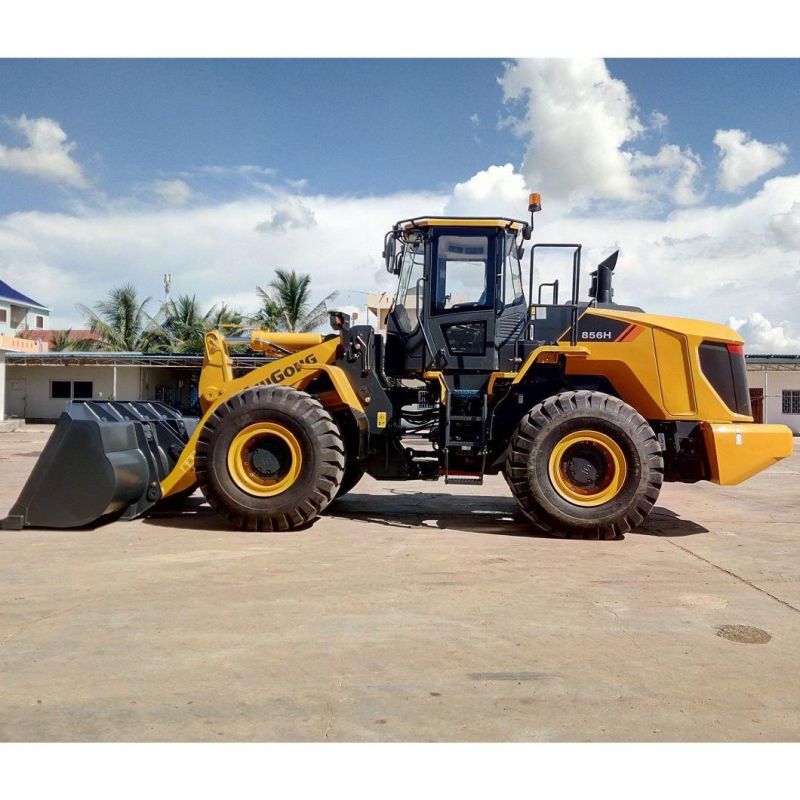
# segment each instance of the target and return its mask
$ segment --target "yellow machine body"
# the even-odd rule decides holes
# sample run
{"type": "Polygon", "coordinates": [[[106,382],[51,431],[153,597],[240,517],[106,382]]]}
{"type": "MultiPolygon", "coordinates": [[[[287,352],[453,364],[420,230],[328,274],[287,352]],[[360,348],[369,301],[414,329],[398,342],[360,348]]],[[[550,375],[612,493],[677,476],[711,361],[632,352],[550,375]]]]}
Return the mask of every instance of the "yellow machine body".
{"type": "MultiPolygon", "coordinates": [[[[786,426],[754,424],[753,419],[729,409],[702,372],[698,354],[701,342],[744,343],[740,336],[728,327],[708,322],[654,315],[640,312],[590,308],[582,315],[582,322],[592,315],[624,322],[622,333],[613,341],[584,340],[572,346],[565,337],[556,345],[542,346],[533,351],[516,372],[495,372],[488,379],[487,390],[491,398],[498,381],[522,384],[538,365],[564,362],[566,376],[604,376],[613,385],[622,400],[638,410],[647,420],[701,421],[712,482],[726,485],[739,483],[792,453],[792,434],[786,426]]],[[[172,472],[160,484],[165,498],[191,487],[195,483],[194,450],[205,420],[217,406],[242,390],[261,384],[280,384],[302,389],[321,373],[328,375],[332,388],[321,400],[329,407],[344,405],[362,413],[365,407],[344,371],[335,365],[341,346],[339,336],[253,331],[250,338],[253,349],[283,356],[236,378],[225,338],[219,331],[206,335],[204,363],[200,379],[200,402],[204,414],[172,472]]],[[[439,372],[426,372],[423,379],[436,382],[442,403],[446,400],[447,386],[439,372]]]]}
{"type": "MultiPolygon", "coordinates": [[[[699,359],[700,345],[705,342],[744,345],[742,337],[729,327],[711,322],[655,315],[642,312],[589,308],[581,318],[584,323],[592,315],[626,323],[620,334],[611,341],[582,340],[573,347],[565,337],[555,346],[540,347],[532,353],[513,376],[513,383],[521,383],[536,364],[553,363],[563,357],[567,376],[603,376],[612,384],[622,400],[635,408],[648,420],[699,421],[702,427],[712,481],[724,485],[738,484],[792,453],[793,435],[787,426],[756,424],[751,416],[743,415],[727,407],[702,370],[699,359]]],[[[498,373],[496,377],[510,377],[510,373],[498,373]]]]}

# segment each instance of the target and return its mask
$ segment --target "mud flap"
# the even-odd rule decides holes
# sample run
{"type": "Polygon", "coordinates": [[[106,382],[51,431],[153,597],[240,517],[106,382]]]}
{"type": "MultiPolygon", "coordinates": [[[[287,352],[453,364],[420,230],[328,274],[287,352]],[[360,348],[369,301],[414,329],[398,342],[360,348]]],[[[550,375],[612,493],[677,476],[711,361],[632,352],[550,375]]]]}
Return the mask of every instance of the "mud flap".
{"type": "Polygon", "coordinates": [[[143,401],[72,401],[61,416],[20,495],[7,517],[0,522],[0,528],[16,531],[24,527],[72,528],[98,524],[118,517],[131,518],[144,513],[161,498],[160,482],[174,466],[188,438],[185,421],[178,412],[163,404],[143,401]]]}

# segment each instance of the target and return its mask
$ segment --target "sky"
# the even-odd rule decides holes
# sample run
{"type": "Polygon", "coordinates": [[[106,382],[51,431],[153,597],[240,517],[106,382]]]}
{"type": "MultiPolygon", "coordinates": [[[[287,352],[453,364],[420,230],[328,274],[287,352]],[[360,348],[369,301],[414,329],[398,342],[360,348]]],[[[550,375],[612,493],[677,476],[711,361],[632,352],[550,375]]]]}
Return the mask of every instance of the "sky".
{"type": "MultiPolygon", "coordinates": [[[[267,284],[276,266],[310,273],[316,299],[340,289],[339,305],[362,305],[367,291],[392,291],[394,280],[384,272],[380,256],[383,234],[397,219],[426,214],[501,214],[525,218],[528,191],[544,195],[535,240],[584,242],[584,274],[613,249],[620,248],[615,299],[655,313],[708,319],[729,324],[744,334],[750,352],[800,352],[800,105],[796,101],[800,60],[429,59],[407,60],[25,60],[0,60],[0,278],[53,309],[52,327],[82,326],[78,304],[93,305],[112,287],[130,280],[155,309],[163,296],[162,275],[172,273],[172,294],[195,294],[205,306],[224,302],[246,313],[256,308],[255,286],[267,284]]],[[[564,266],[554,260],[541,266],[558,272],[564,266]]]]}

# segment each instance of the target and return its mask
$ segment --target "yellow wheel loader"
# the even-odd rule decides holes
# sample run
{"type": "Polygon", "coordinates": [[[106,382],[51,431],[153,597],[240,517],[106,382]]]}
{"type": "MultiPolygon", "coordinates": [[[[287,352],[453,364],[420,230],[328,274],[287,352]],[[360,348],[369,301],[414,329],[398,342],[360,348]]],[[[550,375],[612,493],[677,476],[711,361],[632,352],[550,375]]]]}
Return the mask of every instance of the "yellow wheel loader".
{"type": "Polygon", "coordinates": [[[527,519],[558,536],[611,539],[642,523],[657,499],[663,481],[739,483],[792,453],[792,433],[784,426],[754,424],[750,408],[742,340],[735,331],[718,324],[653,315],[613,301],[612,281],[616,252],[594,270],[587,300],[580,299],[581,245],[537,243],[531,246],[526,294],[521,261],[541,198],[530,196],[530,222],[503,218],[422,217],[400,221],[385,235],[384,254],[387,269],[398,278],[397,293],[383,331],[351,323],[347,314],[333,312],[330,334],[250,332],[250,346],[266,355],[263,365],[236,377],[223,332],[208,333],[199,386],[202,418],[189,421],[163,404],[143,401],[71,401],[2,527],[77,527],[145,514],[160,504],[177,501],[200,488],[212,507],[235,528],[260,532],[304,527],[367,474],[379,480],[442,480],[454,484],[481,484],[485,475],[502,473],[527,519]],[[568,300],[560,303],[558,281],[534,286],[537,254],[554,247],[571,255],[572,279],[568,300]]]}

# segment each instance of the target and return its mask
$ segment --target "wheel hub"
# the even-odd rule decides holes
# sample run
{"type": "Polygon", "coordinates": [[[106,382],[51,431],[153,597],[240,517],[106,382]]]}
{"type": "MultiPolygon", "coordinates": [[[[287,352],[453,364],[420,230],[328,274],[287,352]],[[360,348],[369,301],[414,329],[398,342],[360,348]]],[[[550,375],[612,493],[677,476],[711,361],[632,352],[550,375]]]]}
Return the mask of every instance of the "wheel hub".
{"type": "Polygon", "coordinates": [[[603,454],[590,445],[577,444],[570,447],[563,457],[563,467],[567,478],[578,487],[589,490],[598,488],[605,481],[609,473],[608,464],[603,454]]]}
{"type": "Polygon", "coordinates": [[[563,437],[554,447],[549,459],[548,470],[551,483],[556,492],[564,499],[573,504],[586,507],[598,506],[608,502],[620,492],[627,476],[627,462],[624,454],[618,443],[611,437],[598,431],[580,430],[563,437]]]}
{"type": "Polygon", "coordinates": [[[286,491],[296,480],[302,468],[302,452],[298,440],[291,431],[279,424],[270,422],[259,422],[244,428],[235,435],[229,447],[227,461],[231,479],[244,491],[256,497],[271,497],[286,491]]]}
{"type": "Polygon", "coordinates": [[[275,479],[281,471],[283,463],[290,459],[290,453],[287,458],[287,447],[278,447],[279,440],[273,443],[268,440],[258,440],[249,453],[249,464],[251,471],[260,477],[267,479],[275,479]],[[282,450],[282,453],[275,451],[282,450]]]}

